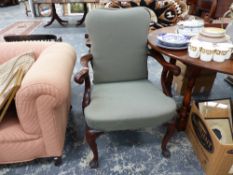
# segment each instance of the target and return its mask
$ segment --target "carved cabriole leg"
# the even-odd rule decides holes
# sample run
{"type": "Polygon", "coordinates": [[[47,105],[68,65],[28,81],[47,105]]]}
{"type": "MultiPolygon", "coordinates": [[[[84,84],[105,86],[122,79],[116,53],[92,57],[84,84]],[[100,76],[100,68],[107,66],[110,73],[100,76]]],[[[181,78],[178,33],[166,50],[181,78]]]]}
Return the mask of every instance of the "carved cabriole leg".
{"type": "Polygon", "coordinates": [[[198,76],[201,71],[201,69],[197,67],[193,66],[188,66],[187,69],[189,70],[188,75],[188,80],[186,88],[184,94],[182,105],[180,109],[179,110],[179,116],[177,125],[177,129],[180,131],[184,131],[186,127],[188,116],[190,109],[190,105],[192,93],[192,91],[194,87],[196,80],[198,76]]]}
{"type": "Polygon", "coordinates": [[[86,141],[91,149],[93,153],[93,157],[89,164],[91,168],[97,168],[98,166],[98,151],[96,141],[96,139],[102,134],[104,133],[99,131],[93,130],[91,129],[86,126],[85,135],[86,141]]]}
{"type": "Polygon", "coordinates": [[[60,166],[62,163],[62,157],[60,156],[58,157],[54,157],[54,162],[55,166],[60,166]]]}
{"type": "Polygon", "coordinates": [[[166,134],[164,135],[161,146],[162,151],[162,155],[167,158],[171,157],[170,156],[170,152],[167,148],[167,144],[170,139],[174,134],[176,129],[176,118],[175,118],[169,123],[168,124],[166,134]]]}

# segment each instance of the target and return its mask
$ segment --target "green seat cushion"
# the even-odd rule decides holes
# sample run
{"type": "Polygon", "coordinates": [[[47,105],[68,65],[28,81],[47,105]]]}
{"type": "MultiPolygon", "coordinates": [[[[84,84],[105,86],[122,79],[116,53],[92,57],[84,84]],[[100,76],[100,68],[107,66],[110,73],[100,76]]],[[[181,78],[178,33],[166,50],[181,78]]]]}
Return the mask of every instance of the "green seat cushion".
{"type": "Polygon", "coordinates": [[[90,105],[85,108],[84,112],[87,124],[91,128],[106,131],[136,129],[156,126],[161,124],[171,119],[175,115],[176,109],[176,103],[172,98],[168,97],[161,92],[161,90],[156,88],[150,81],[146,80],[140,80],[136,81],[96,84],[98,85],[93,86],[91,97],[91,101],[90,105]]]}

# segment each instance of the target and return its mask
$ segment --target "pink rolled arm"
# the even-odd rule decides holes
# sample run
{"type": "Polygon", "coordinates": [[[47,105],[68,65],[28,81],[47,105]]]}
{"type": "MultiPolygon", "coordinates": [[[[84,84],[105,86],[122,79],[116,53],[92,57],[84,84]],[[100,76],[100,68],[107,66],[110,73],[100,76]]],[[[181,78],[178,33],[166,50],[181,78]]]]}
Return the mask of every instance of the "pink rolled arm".
{"type": "Polygon", "coordinates": [[[20,124],[25,133],[31,134],[42,135],[45,145],[46,152],[51,155],[56,155],[61,152],[64,142],[66,125],[70,104],[70,89],[72,72],[76,59],[76,54],[74,48],[65,43],[54,43],[52,44],[48,44],[45,48],[40,50],[37,60],[28,71],[24,78],[20,88],[15,97],[17,112],[20,124]]]}

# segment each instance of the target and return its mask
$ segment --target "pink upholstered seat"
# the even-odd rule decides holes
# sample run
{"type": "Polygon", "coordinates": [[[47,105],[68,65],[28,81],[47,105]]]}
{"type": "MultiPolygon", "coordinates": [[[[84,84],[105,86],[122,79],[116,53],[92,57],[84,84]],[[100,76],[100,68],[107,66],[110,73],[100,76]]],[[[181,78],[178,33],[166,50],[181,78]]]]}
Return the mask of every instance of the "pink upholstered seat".
{"type": "Polygon", "coordinates": [[[26,52],[33,51],[36,56],[36,61],[25,76],[21,86],[15,97],[16,108],[17,112],[11,109],[0,124],[0,164],[20,162],[26,161],[41,157],[58,157],[62,155],[65,137],[65,133],[70,104],[70,82],[76,58],[75,50],[69,44],[52,42],[13,42],[9,43],[0,43],[0,64],[1,64],[9,59],[26,52]]]}

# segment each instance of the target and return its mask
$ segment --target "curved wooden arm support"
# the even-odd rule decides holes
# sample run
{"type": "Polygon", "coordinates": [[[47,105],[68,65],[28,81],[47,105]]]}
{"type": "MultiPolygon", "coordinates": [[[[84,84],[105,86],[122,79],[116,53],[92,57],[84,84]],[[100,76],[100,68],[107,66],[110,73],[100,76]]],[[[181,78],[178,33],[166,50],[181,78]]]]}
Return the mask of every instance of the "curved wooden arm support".
{"type": "Polygon", "coordinates": [[[91,61],[93,57],[92,56],[91,54],[88,54],[81,57],[81,65],[83,66],[80,72],[77,73],[74,78],[75,82],[77,82],[79,84],[83,84],[84,81],[86,76],[90,76],[88,75],[89,71],[88,65],[89,61],[91,61]]]}
{"type": "Polygon", "coordinates": [[[156,51],[151,49],[148,54],[148,55],[153,57],[156,60],[163,66],[163,70],[161,76],[161,83],[163,90],[164,94],[166,94],[168,96],[172,96],[171,90],[171,86],[173,78],[173,75],[177,75],[176,76],[180,74],[181,70],[177,65],[176,67],[176,60],[174,59],[170,59],[170,62],[168,62],[163,58],[162,54],[156,51]]]}
{"type": "Polygon", "coordinates": [[[160,63],[166,71],[170,71],[176,76],[178,76],[180,74],[181,70],[179,67],[174,64],[169,63],[165,60],[161,54],[157,52],[152,49],[148,51],[150,52],[149,53],[148,55],[152,57],[160,63]]]}
{"type": "Polygon", "coordinates": [[[84,67],[88,67],[88,64],[93,58],[92,54],[88,53],[90,54],[87,54],[83,56],[82,56],[80,60],[81,60],[81,65],[84,67]]]}
{"type": "Polygon", "coordinates": [[[75,76],[74,80],[79,84],[83,84],[84,80],[85,82],[85,87],[83,99],[82,104],[83,112],[84,110],[84,108],[90,104],[91,88],[91,84],[89,74],[88,62],[92,60],[93,58],[94,57],[90,54],[88,54],[81,57],[81,65],[83,66],[80,72],[78,72],[75,76]]]}
{"type": "Polygon", "coordinates": [[[85,80],[85,77],[90,75],[88,75],[89,71],[89,68],[87,67],[82,67],[82,70],[81,68],[80,72],[77,73],[74,78],[75,82],[79,84],[83,84],[85,80]]]}

